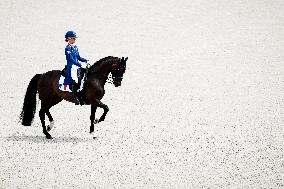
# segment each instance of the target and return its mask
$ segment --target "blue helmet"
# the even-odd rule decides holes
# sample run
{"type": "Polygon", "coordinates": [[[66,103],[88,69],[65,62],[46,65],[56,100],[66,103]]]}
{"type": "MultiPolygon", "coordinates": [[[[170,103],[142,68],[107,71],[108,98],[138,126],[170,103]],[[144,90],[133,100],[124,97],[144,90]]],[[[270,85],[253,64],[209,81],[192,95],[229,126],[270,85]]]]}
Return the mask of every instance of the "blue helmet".
{"type": "Polygon", "coordinates": [[[73,31],[68,31],[65,35],[65,39],[67,42],[68,38],[74,37],[77,38],[77,34],[73,31]]]}

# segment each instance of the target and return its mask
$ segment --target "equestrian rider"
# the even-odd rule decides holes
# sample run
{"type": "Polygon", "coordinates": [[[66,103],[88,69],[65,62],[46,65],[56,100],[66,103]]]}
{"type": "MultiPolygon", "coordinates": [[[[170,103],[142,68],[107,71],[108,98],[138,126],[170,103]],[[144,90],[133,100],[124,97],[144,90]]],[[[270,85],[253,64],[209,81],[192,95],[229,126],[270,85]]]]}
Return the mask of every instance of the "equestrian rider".
{"type": "Polygon", "coordinates": [[[82,77],[81,72],[82,68],[86,68],[86,64],[83,64],[79,62],[79,61],[87,63],[88,61],[87,59],[83,58],[79,55],[78,47],[75,45],[75,41],[77,37],[76,33],[73,31],[68,31],[65,35],[65,41],[68,42],[68,43],[65,49],[66,61],[67,59],[66,71],[67,75],[71,76],[71,77],[74,81],[73,83],[72,81],[71,89],[73,94],[75,98],[75,104],[78,105],[79,103],[82,104],[80,95],[77,91],[78,88],[80,88],[82,77]],[[74,86],[78,85],[77,86],[77,87],[74,86]]]}

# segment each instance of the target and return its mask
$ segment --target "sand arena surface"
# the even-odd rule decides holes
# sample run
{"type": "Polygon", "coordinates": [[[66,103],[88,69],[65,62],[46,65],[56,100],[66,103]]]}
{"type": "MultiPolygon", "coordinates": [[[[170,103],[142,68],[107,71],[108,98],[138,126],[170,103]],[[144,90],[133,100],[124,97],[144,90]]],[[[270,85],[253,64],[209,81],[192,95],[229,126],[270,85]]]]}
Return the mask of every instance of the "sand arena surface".
{"type": "MultiPolygon", "coordinates": [[[[284,183],[284,45],[284,1],[279,0],[269,1],[264,0],[208,1],[157,1],[109,1],[30,1],[0,0],[0,35],[1,97],[0,114],[1,118],[0,137],[0,188],[284,188],[284,183]],[[103,101],[110,109],[105,122],[95,125],[95,130],[98,137],[95,141],[88,132],[90,124],[90,106],[79,107],[65,101],[51,109],[56,128],[50,132],[54,140],[45,140],[38,115],[39,103],[32,127],[22,127],[18,120],[27,86],[34,74],[63,68],[65,63],[64,48],[64,33],[70,29],[75,30],[79,36],[77,42],[81,55],[92,60],[97,60],[109,55],[129,58],[125,77],[119,89],[110,84],[106,84],[106,94],[103,101]]],[[[102,111],[98,110],[96,115],[101,115],[102,111]]]]}

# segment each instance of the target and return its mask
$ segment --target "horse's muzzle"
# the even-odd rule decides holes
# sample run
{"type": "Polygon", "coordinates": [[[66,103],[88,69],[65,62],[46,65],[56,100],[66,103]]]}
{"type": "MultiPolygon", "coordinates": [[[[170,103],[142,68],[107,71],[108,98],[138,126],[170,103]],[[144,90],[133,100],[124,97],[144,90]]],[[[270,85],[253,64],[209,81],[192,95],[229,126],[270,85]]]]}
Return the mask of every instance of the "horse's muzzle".
{"type": "Polygon", "coordinates": [[[113,77],[113,83],[115,87],[121,86],[121,82],[123,78],[124,77],[113,77]]]}
{"type": "Polygon", "coordinates": [[[114,81],[113,83],[115,87],[117,87],[121,86],[121,81],[114,81]]]}

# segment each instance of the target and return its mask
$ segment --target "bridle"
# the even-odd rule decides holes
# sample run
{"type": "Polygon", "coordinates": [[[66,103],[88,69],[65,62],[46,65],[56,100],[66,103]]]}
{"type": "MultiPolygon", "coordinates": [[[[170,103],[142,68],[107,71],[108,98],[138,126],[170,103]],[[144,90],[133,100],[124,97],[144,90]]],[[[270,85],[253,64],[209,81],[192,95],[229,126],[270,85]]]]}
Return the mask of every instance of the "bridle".
{"type": "MultiPolygon", "coordinates": [[[[113,76],[112,74],[112,77],[108,77],[107,81],[105,82],[113,84],[114,81],[121,80],[119,81],[123,80],[123,76],[113,76]],[[108,79],[112,79],[112,81],[110,80],[108,79]]],[[[86,69],[85,80],[87,80],[87,76],[89,71],[89,69],[91,66],[91,64],[87,63],[86,69]]]]}
{"type": "Polygon", "coordinates": [[[119,79],[121,79],[122,81],[123,77],[113,76],[112,77],[114,80],[119,79]]]}

